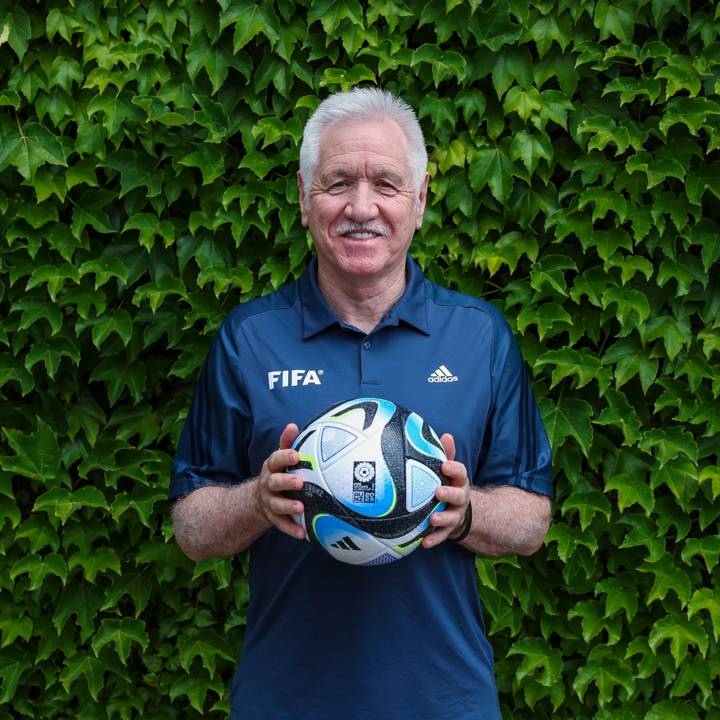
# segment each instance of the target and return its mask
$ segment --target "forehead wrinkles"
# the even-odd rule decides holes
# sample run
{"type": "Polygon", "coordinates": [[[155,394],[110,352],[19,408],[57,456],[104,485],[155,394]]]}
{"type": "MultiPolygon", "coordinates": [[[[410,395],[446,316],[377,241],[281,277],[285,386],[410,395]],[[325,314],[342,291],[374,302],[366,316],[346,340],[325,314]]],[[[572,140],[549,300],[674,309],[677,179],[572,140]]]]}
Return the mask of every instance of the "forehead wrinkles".
{"type": "Polygon", "coordinates": [[[366,171],[371,167],[393,168],[395,172],[405,176],[410,174],[407,140],[403,131],[393,120],[358,120],[349,122],[337,121],[329,126],[322,135],[319,150],[318,169],[322,175],[339,165],[350,168],[365,167],[366,171]]]}

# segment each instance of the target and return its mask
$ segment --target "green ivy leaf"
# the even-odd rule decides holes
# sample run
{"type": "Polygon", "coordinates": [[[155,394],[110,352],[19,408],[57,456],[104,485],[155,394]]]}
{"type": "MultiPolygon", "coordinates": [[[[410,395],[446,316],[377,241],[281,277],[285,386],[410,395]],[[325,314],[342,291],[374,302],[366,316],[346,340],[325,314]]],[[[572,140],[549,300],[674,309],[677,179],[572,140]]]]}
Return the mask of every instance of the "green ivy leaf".
{"type": "Polygon", "coordinates": [[[622,339],[613,344],[603,356],[602,361],[604,365],[614,365],[615,387],[619,389],[637,374],[645,394],[657,376],[659,365],[657,360],[650,357],[648,352],[643,349],[637,339],[631,337],[622,339]]]}
{"type": "Polygon", "coordinates": [[[645,716],[644,720],[700,720],[700,717],[692,705],[682,702],[665,700],[658,703],[654,704],[645,716]]]}
{"type": "Polygon", "coordinates": [[[235,662],[235,653],[228,643],[226,638],[213,630],[204,628],[205,629],[194,629],[178,638],[178,644],[180,663],[186,672],[191,673],[191,666],[194,659],[200,657],[203,665],[208,671],[211,678],[214,678],[216,669],[216,661],[218,657],[222,658],[231,662],[235,662]]]}
{"type": "Polygon", "coordinates": [[[151,213],[138,213],[128,219],[123,228],[123,232],[130,230],[139,230],[139,243],[150,253],[154,245],[154,240],[156,236],[163,238],[165,248],[174,242],[175,232],[173,225],[169,220],[161,220],[155,215],[151,213]]]}
{"type": "MultiPolygon", "coordinates": [[[[658,537],[657,525],[644,515],[626,513],[617,521],[632,528],[619,547],[623,549],[627,548],[642,547],[646,549],[648,553],[647,561],[650,565],[650,572],[665,554],[665,539],[658,537]]],[[[660,574],[667,566],[667,561],[657,570],[660,574]]],[[[687,577],[683,572],[679,571],[684,579],[685,584],[689,584],[687,577]]],[[[667,593],[667,586],[663,584],[663,590],[667,593]]],[[[672,573],[676,568],[671,568],[672,573]]],[[[661,577],[665,578],[666,574],[661,577]]]]}
{"type": "Polygon", "coordinates": [[[656,650],[659,645],[667,640],[670,644],[670,648],[677,667],[679,667],[687,655],[689,646],[692,645],[697,648],[700,653],[705,657],[708,647],[708,639],[706,633],[698,623],[678,613],[673,613],[655,623],[648,637],[648,642],[651,649],[656,650]]]}
{"type": "Polygon", "coordinates": [[[28,478],[42,481],[53,480],[57,475],[60,465],[60,454],[56,436],[51,427],[41,419],[37,419],[36,432],[32,434],[25,434],[18,430],[7,428],[3,428],[2,432],[15,454],[11,456],[0,457],[0,467],[9,472],[13,472],[28,478]]]}
{"type": "Polygon", "coordinates": [[[571,348],[565,348],[558,350],[552,350],[544,353],[535,360],[534,367],[541,367],[545,365],[553,365],[551,388],[555,386],[565,378],[576,376],[574,387],[579,388],[584,386],[597,376],[601,366],[600,360],[593,354],[585,350],[575,350],[571,348]]]}
{"type": "Polygon", "coordinates": [[[467,61],[463,55],[454,50],[443,50],[434,44],[426,43],[412,52],[411,67],[415,67],[420,64],[430,64],[435,87],[439,86],[440,82],[451,77],[461,82],[465,79],[467,71],[467,61]]]}
{"type": "Polygon", "coordinates": [[[530,274],[531,280],[531,287],[538,292],[542,291],[546,283],[561,295],[567,295],[566,289],[567,285],[564,272],[566,270],[578,270],[574,261],[566,256],[550,254],[545,254],[536,264],[535,262],[530,274]]]}
{"type": "Polygon", "coordinates": [[[108,385],[108,397],[111,405],[115,405],[123,390],[127,388],[136,403],[142,400],[147,378],[144,365],[139,362],[128,363],[125,359],[115,357],[103,359],[95,368],[90,375],[90,381],[105,381],[108,385]]]}
{"type": "Polygon", "coordinates": [[[2,676],[2,692],[0,695],[0,704],[9,704],[15,696],[17,691],[18,686],[26,671],[33,667],[33,664],[27,656],[17,648],[12,648],[7,651],[0,654],[0,676],[2,676]]]}
{"type": "Polygon", "coordinates": [[[160,161],[146,153],[127,150],[122,150],[107,157],[101,166],[113,169],[120,174],[121,191],[118,197],[123,197],[136,188],[145,188],[148,197],[155,197],[160,194],[162,187],[162,175],[159,169],[160,161]]]}
{"type": "Polygon", "coordinates": [[[637,17],[636,12],[627,4],[612,3],[608,0],[600,0],[595,8],[593,19],[594,25],[600,32],[600,41],[605,40],[612,35],[623,43],[631,44],[637,17]]]}
{"type": "Polygon", "coordinates": [[[222,696],[224,692],[224,683],[219,679],[212,679],[208,680],[204,677],[195,675],[186,675],[179,678],[175,681],[170,689],[169,694],[170,699],[173,700],[183,695],[187,697],[190,704],[198,713],[203,714],[203,710],[207,693],[211,690],[215,692],[218,696],[222,696]]]}
{"type": "MultiPolygon", "coordinates": [[[[584,665],[578,671],[573,684],[573,689],[582,702],[589,685],[594,684],[598,690],[598,703],[602,707],[613,701],[615,688],[619,688],[625,693],[624,698],[631,697],[635,688],[635,681],[632,671],[625,661],[619,657],[612,647],[598,645],[591,650],[584,665]]],[[[620,698],[624,697],[621,693],[620,698]]]]}
{"type": "Polygon", "coordinates": [[[638,598],[639,594],[636,588],[627,582],[624,582],[615,577],[609,577],[599,583],[595,589],[595,595],[605,594],[605,617],[610,618],[624,611],[628,624],[632,621],[636,614],[638,609],[638,598]]]}
{"type": "Polygon", "coordinates": [[[512,168],[512,162],[501,148],[485,148],[477,151],[470,164],[469,178],[472,189],[479,193],[487,184],[493,195],[499,202],[504,203],[508,198],[513,187],[512,168]]]}
{"type": "Polygon", "coordinates": [[[522,661],[514,673],[520,683],[527,677],[532,677],[546,687],[550,687],[560,680],[563,668],[563,661],[562,654],[557,650],[552,648],[544,638],[525,638],[514,643],[507,652],[507,656],[522,655],[522,661]]]}
{"type": "Polygon", "coordinates": [[[646,561],[638,568],[639,572],[650,573],[654,576],[653,585],[647,597],[648,603],[658,600],[664,600],[669,591],[673,591],[681,601],[683,608],[687,606],[690,598],[692,585],[688,574],[678,566],[666,551],[658,561],[646,561]]]}
{"type": "Polygon", "coordinates": [[[376,76],[374,72],[364,64],[358,64],[349,69],[343,68],[328,68],[324,71],[319,83],[321,87],[339,85],[342,90],[348,90],[354,86],[364,82],[376,82],[376,76]]]}
{"type": "MultiPolygon", "coordinates": [[[[73,218],[71,226],[73,236],[81,241],[81,235],[88,226],[97,232],[110,234],[115,232],[104,209],[115,197],[111,192],[100,189],[93,189],[85,192],[78,200],[73,209],[73,218]]],[[[88,261],[85,265],[98,261],[88,261]]],[[[82,265],[80,269],[82,275],[82,265]]]]}
{"type": "Polygon", "coordinates": [[[55,607],[52,622],[59,634],[65,626],[70,616],[74,615],[81,630],[80,639],[84,642],[94,631],[94,619],[103,599],[102,594],[90,584],[75,580],[64,589],[55,607]]]}
{"type": "Polygon", "coordinates": [[[85,680],[89,691],[93,699],[97,701],[104,684],[104,675],[106,671],[106,665],[87,653],[83,652],[79,652],[67,660],[64,667],[60,673],[59,679],[67,693],[76,681],[82,676],[85,680]]]}
{"type": "Polygon", "coordinates": [[[222,148],[216,145],[204,143],[196,147],[194,151],[187,154],[177,162],[181,165],[200,168],[203,178],[203,185],[210,184],[224,173],[225,167],[225,156],[222,148]]]}
{"type": "Polygon", "coordinates": [[[105,340],[113,333],[118,335],[126,347],[130,341],[133,333],[133,319],[127,311],[123,310],[115,310],[101,317],[94,323],[92,333],[92,341],[96,348],[99,350],[105,340]]]}
{"type": "Polygon", "coordinates": [[[698,448],[692,434],[679,427],[669,427],[665,429],[658,428],[645,432],[639,444],[640,449],[653,455],[658,458],[660,467],[664,466],[667,462],[676,458],[682,453],[694,463],[698,458],[698,448]]]}
{"type": "Polygon", "coordinates": [[[714,641],[717,643],[720,638],[720,596],[717,590],[703,587],[695,590],[688,604],[688,618],[691,619],[701,610],[705,610],[709,616],[712,624],[714,641]]]}
{"type": "Polygon", "coordinates": [[[113,578],[111,587],[104,594],[104,602],[99,609],[104,611],[116,608],[121,600],[127,596],[132,600],[135,608],[135,616],[138,617],[148,605],[155,584],[152,578],[142,573],[124,573],[113,578]]]}
{"type": "Polygon", "coordinates": [[[20,6],[15,6],[12,10],[8,11],[4,16],[0,14],[0,46],[6,42],[10,45],[20,61],[22,61],[28,49],[30,40],[32,35],[31,20],[27,13],[20,6]]]}
{"type": "Polygon", "coordinates": [[[533,174],[541,158],[548,162],[548,166],[552,166],[554,154],[549,138],[545,133],[533,134],[525,131],[521,131],[515,135],[510,147],[510,157],[513,161],[520,159],[530,174],[533,174]]]}
{"type": "Polygon", "coordinates": [[[592,426],[590,420],[593,411],[591,406],[585,401],[578,398],[570,398],[566,397],[554,404],[544,397],[539,403],[541,414],[552,448],[556,449],[562,445],[567,437],[572,437],[578,442],[584,454],[588,454],[592,441],[592,426]]]}
{"type": "Polygon", "coordinates": [[[45,164],[67,166],[67,151],[66,144],[42,125],[36,122],[28,122],[25,126],[14,129],[10,126],[0,134],[0,172],[10,165],[16,168],[23,178],[32,182],[39,167],[45,164]]]}
{"type": "Polygon", "coordinates": [[[618,501],[618,507],[621,512],[635,504],[639,504],[648,516],[654,508],[655,501],[652,488],[646,483],[625,473],[620,473],[613,476],[605,483],[605,491],[617,491],[618,501]]]}
{"type": "Polygon", "coordinates": [[[22,364],[10,355],[5,353],[0,353],[0,390],[10,381],[14,381],[18,383],[23,396],[32,390],[34,386],[34,380],[32,376],[22,364]]]}
{"type": "Polygon", "coordinates": [[[33,511],[44,511],[53,516],[59,518],[64,525],[71,515],[82,508],[101,509],[108,510],[106,499],[99,489],[89,486],[85,486],[73,492],[65,488],[56,487],[40,495],[35,502],[33,511]]]}
{"type": "Polygon", "coordinates": [[[103,619],[100,626],[91,643],[92,650],[97,657],[101,649],[108,644],[114,645],[116,651],[123,665],[127,665],[128,657],[133,644],[139,644],[144,651],[148,647],[149,639],[144,624],[141,620],[130,618],[122,618],[120,619],[103,619]]]}
{"type": "Polygon", "coordinates": [[[94,548],[87,552],[81,550],[73,554],[68,561],[68,568],[71,570],[78,566],[82,569],[84,578],[90,583],[94,583],[98,573],[105,573],[109,570],[111,570],[120,576],[121,572],[120,561],[114,549],[106,547],[94,548]]]}
{"type": "Polygon", "coordinates": [[[720,556],[720,536],[711,536],[713,537],[693,538],[689,538],[685,540],[683,549],[681,555],[681,559],[689,565],[695,556],[700,554],[710,575],[718,563],[718,559],[720,556]]]}
{"type": "Polygon", "coordinates": [[[39,589],[48,575],[54,575],[60,578],[63,584],[66,584],[68,573],[67,565],[64,558],[57,553],[50,553],[42,557],[36,554],[32,554],[22,557],[19,561],[15,563],[10,571],[10,577],[12,580],[21,575],[27,573],[30,579],[30,583],[29,590],[33,591],[39,589]]]}

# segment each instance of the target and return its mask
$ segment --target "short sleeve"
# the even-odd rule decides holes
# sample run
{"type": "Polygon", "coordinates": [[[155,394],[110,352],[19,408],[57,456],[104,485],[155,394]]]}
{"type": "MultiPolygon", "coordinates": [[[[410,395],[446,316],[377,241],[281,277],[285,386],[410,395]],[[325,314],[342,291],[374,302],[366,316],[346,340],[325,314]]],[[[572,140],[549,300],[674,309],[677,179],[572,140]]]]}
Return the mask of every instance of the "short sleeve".
{"type": "Polygon", "coordinates": [[[198,379],[192,403],[181,434],[178,446],[172,465],[169,495],[171,499],[191,492],[203,486],[218,484],[226,485],[241,482],[249,477],[247,449],[252,420],[242,379],[240,359],[238,355],[238,325],[229,317],[223,324],[214,340],[198,379]]]}
{"type": "Polygon", "coordinates": [[[492,392],[490,410],[474,484],[481,486],[496,485],[511,485],[552,497],[552,474],[551,451],[547,436],[534,396],[519,348],[506,321],[497,312],[493,314],[493,352],[491,368],[491,380],[492,392]]]}

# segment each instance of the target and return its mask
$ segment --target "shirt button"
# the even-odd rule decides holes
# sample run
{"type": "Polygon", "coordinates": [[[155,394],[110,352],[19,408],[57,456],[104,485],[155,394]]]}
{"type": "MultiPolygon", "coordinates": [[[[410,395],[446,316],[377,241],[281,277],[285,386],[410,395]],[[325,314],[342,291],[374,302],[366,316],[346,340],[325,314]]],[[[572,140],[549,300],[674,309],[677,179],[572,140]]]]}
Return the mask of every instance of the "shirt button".
{"type": "Polygon", "coordinates": [[[363,345],[364,349],[369,350],[371,347],[371,342],[367,340],[363,342],[363,345]]]}

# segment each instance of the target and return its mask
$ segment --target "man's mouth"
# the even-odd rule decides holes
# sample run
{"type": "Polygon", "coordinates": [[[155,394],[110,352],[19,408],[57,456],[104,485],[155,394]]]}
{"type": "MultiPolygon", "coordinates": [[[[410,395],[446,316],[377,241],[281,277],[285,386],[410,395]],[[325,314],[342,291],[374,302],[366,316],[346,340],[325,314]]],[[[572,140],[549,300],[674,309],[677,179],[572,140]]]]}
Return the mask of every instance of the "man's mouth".
{"type": "Polygon", "coordinates": [[[389,237],[391,234],[390,228],[383,224],[374,222],[363,224],[344,222],[337,227],[335,231],[336,235],[342,236],[356,240],[366,240],[375,238],[379,236],[385,237],[389,237]]]}

